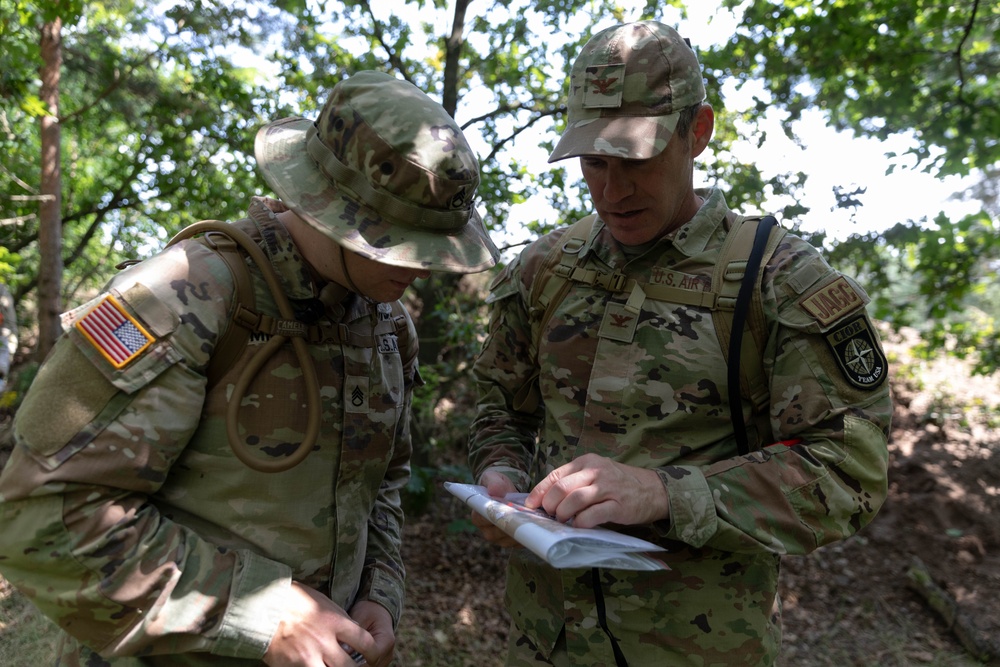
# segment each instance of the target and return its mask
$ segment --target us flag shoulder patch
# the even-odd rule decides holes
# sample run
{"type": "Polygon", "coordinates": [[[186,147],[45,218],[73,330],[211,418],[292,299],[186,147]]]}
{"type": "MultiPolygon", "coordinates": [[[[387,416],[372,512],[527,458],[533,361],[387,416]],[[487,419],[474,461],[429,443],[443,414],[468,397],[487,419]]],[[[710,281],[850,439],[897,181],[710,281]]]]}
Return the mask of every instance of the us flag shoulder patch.
{"type": "Polygon", "coordinates": [[[75,326],[116,369],[122,368],[142,353],[155,339],[136,319],[129,315],[113,296],[108,295],[93,309],[79,320],[75,326]]]}

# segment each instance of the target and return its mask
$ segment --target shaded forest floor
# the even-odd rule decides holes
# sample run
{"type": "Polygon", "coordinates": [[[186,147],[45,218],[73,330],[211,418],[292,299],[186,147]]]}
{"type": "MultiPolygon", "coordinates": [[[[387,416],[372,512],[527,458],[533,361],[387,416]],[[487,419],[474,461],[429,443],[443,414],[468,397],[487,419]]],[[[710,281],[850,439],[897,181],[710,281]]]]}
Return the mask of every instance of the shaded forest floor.
{"type": "MultiPolygon", "coordinates": [[[[1000,439],[1000,378],[969,378],[961,363],[944,359],[931,364],[915,361],[906,354],[909,342],[890,341],[886,346],[893,364],[894,423],[891,441],[890,498],[874,522],[857,536],[804,557],[789,557],[783,561],[781,585],[784,602],[784,641],[780,667],[898,667],[915,665],[962,667],[1000,664],[1000,659],[974,656],[976,648],[995,651],[1000,640],[1000,439]],[[910,572],[926,570],[944,603],[954,603],[960,622],[950,623],[911,584],[910,572]]],[[[506,552],[490,546],[469,530],[468,513],[454,498],[440,490],[422,515],[409,518],[405,531],[404,555],[408,569],[407,607],[399,630],[396,664],[400,667],[497,667],[502,665],[509,620],[503,607],[503,572],[506,552]]],[[[39,665],[53,634],[52,627],[0,578],[0,666],[39,665]]],[[[431,463],[463,464],[458,460],[431,463]]]]}

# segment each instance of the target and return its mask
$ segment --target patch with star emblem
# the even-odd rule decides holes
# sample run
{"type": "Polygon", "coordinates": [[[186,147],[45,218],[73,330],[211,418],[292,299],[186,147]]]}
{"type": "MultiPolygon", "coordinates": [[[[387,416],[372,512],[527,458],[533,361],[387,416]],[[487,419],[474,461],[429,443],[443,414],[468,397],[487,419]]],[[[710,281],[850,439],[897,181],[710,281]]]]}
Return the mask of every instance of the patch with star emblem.
{"type": "Polygon", "coordinates": [[[863,315],[829,331],[825,335],[844,377],[853,385],[861,389],[872,389],[880,385],[887,377],[888,363],[869,321],[863,315]]]}

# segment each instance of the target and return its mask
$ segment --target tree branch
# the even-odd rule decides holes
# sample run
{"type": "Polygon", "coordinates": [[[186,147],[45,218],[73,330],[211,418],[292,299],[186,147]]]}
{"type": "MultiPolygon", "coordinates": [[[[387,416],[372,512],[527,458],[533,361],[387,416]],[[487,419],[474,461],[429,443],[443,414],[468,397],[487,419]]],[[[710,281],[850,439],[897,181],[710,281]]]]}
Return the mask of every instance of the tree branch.
{"type": "Polygon", "coordinates": [[[32,213],[24,216],[17,216],[10,218],[0,218],[0,226],[15,226],[20,224],[37,218],[36,214],[32,213]]]}
{"type": "Polygon", "coordinates": [[[962,53],[965,44],[971,34],[975,21],[979,5],[979,0],[974,0],[971,14],[967,23],[964,28],[963,35],[953,55],[955,59],[957,70],[957,74],[959,81],[959,99],[965,104],[963,93],[966,82],[962,60],[962,53]]]}
{"type": "Polygon", "coordinates": [[[504,138],[494,145],[493,149],[483,161],[484,163],[491,161],[504,146],[514,140],[518,135],[531,127],[543,118],[555,115],[561,111],[565,110],[565,107],[558,107],[541,112],[537,112],[536,116],[528,121],[525,125],[515,129],[511,134],[504,138]]]}
{"type": "Polygon", "coordinates": [[[458,89],[460,57],[464,42],[464,32],[466,11],[468,4],[468,0],[456,0],[451,33],[446,42],[445,64],[443,85],[442,104],[449,115],[454,118],[458,104],[458,89]]]}
{"type": "Polygon", "coordinates": [[[19,178],[6,167],[0,163],[0,170],[5,174],[17,185],[29,193],[37,193],[37,190],[32,188],[31,186],[19,178]]]}
{"type": "Polygon", "coordinates": [[[134,66],[127,67],[125,75],[121,75],[116,68],[112,82],[95,98],[89,103],[71,113],[60,117],[59,122],[64,124],[84,114],[94,107],[101,101],[109,96],[125,82],[135,70],[144,65],[163,48],[162,42],[157,48],[150,52],[134,66]]]}
{"type": "Polygon", "coordinates": [[[363,0],[361,4],[368,15],[372,23],[374,35],[379,43],[386,52],[389,62],[403,77],[408,82],[413,83],[402,60],[399,56],[388,44],[385,39],[385,35],[381,24],[375,17],[370,4],[369,0],[363,0]]]}

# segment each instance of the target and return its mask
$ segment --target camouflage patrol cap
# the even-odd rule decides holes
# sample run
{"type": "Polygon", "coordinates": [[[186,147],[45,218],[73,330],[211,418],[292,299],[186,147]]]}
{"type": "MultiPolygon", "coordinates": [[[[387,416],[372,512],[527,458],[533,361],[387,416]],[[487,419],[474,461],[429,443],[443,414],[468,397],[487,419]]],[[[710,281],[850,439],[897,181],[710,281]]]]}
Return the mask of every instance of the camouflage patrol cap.
{"type": "Polygon", "coordinates": [[[690,44],[671,27],[654,21],[642,21],[613,27],[600,32],[589,40],[574,63],[570,78],[567,127],[548,161],[553,162],[572,156],[597,155],[636,159],[646,159],[659,154],[666,146],[677,124],[680,110],[704,102],[705,92],[700,65],[690,44]]]}
{"type": "Polygon", "coordinates": [[[380,72],[363,71],[336,84],[316,121],[295,117],[278,120],[261,128],[256,136],[255,153],[262,175],[280,199],[305,221],[350,250],[383,263],[412,268],[461,273],[479,272],[494,265],[498,254],[473,203],[479,180],[479,166],[475,155],[456,123],[437,102],[409,83],[380,72]]]}

